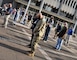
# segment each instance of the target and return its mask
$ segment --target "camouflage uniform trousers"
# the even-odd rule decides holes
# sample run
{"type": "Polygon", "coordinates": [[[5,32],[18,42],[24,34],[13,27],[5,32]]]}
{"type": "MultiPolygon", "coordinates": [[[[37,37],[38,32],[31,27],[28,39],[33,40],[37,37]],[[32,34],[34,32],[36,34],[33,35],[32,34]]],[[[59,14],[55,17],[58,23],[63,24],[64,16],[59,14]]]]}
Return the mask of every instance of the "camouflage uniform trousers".
{"type": "Polygon", "coordinates": [[[31,48],[31,52],[34,53],[35,53],[35,48],[36,50],[37,45],[41,39],[41,36],[34,34],[34,36],[32,40],[31,48]]]}

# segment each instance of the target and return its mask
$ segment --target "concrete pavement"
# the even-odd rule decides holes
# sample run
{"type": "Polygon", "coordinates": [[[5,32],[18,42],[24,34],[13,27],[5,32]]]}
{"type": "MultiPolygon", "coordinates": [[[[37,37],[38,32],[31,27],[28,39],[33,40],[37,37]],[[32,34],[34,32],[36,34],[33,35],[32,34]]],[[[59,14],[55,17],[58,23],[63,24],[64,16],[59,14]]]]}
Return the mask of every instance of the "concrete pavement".
{"type": "Polygon", "coordinates": [[[3,28],[1,24],[2,24],[3,20],[3,18],[1,18],[0,21],[0,60],[77,60],[77,54],[76,50],[77,52],[76,40],[77,36],[75,39],[74,37],[72,41],[70,41],[70,46],[68,47],[64,46],[63,44],[62,49],[61,51],[56,51],[54,47],[55,47],[56,42],[56,38],[55,40],[53,39],[52,38],[54,33],[52,29],[52,31],[49,38],[49,42],[48,40],[46,43],[42,41],[40,41],[39,46],[41,46],[36,49],[36,53],[34,58],[32,58],[28,56],[27,55],[27,51],[28,51],[31,49],[27,47],[27,44],[29,44],[31,35],[31,30],[29,29],[25,29],[23,33],[22,29],[24,29],[18,26],[14,26],[8,25],[8,28],[7,29],[3,28]]]}

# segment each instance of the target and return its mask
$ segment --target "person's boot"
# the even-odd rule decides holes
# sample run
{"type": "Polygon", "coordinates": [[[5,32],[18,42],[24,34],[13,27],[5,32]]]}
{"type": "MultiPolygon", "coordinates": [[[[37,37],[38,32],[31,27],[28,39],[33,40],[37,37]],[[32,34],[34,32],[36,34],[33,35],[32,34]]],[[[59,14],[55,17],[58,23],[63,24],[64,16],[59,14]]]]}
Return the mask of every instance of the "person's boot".
{"type": "Polygon", "coordinates": [[[31,44],[30,44],[28,45],[26,46],[30,48],[31,48],[31,44]]]}
{"type": "Polygon", "coordinates": [[[28,56],[33,57],[34,57],[35,52],[29,52],[28,56]]]}

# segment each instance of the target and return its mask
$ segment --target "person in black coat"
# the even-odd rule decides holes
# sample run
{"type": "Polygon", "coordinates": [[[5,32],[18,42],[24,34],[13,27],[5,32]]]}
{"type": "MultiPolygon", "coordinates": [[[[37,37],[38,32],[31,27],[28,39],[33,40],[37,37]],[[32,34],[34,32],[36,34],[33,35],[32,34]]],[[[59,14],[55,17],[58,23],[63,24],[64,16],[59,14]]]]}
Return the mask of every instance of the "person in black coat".
{"type": "Polygon", "coordinates": [[[60,50],[63,42],[63,40],[67,31],[67,27],[65,22],[64,25],[61,30],[57,35],[58,37],[56,47],[57,50],[60,50]]]}
{"type": "Polygon", "coordinates": [[[58,22],[57,27],[55,29],[55,34],[53,38],[58,37],[56,35],[60,32],[61,28],[61,24],[62,23],[58,22]]]}

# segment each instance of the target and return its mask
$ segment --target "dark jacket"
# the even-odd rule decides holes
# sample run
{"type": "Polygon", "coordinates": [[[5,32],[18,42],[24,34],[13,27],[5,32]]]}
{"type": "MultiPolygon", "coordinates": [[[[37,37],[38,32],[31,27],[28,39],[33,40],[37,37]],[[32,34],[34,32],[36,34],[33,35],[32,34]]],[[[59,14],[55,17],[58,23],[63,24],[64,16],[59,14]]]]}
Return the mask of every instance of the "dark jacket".
{"type": "Polygon", "coordinates": [[[35,28],[37,23],[38,23],[39,19],[37,18],[33,18],[33,22],[31,28],[33,31],[34,29],[35,28]]]}
{"type": "Polygon", "coordinates": [[[60,38],[62,38],[65,34],[67,30],[67,27],[64,26],[57,36],[60,38]]]}
{"type": "Polygon", "coordinates": [[[56,32],[59,32],[61,29],[61,25],[58,24],[57,29],[56,27],[56,32]]]}

